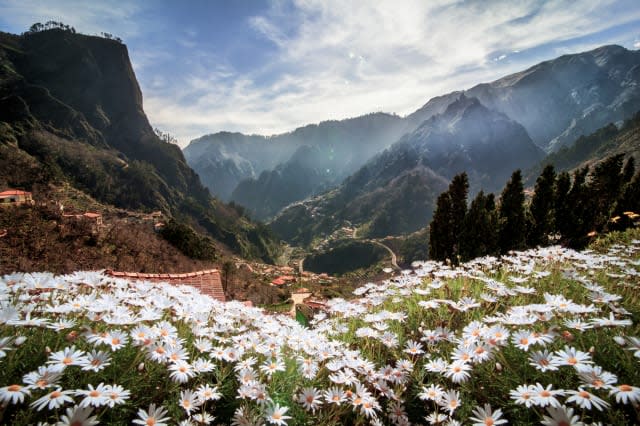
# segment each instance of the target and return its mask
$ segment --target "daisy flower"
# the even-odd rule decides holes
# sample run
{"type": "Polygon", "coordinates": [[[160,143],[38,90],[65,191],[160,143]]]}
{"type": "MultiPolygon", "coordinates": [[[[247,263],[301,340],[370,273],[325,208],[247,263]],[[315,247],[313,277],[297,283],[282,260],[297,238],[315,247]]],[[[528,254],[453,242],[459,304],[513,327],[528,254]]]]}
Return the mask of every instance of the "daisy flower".
{"type": "Polygon", "coordinates": [[[531,332],[526,330],[519,330],[512,334],[511,339],[512,343],[518,348],[525,351],[528,351],[530,345],[534,343],[534,338],[531,332]]]}
{"type": "Polygon", "coordinates": [[[25,395],[30,395],[29,387],[24,387],[18,384],[14,384],[0,388],[0,402],[5,403],[9,403],[13,404],[20,403],[24,402],[25,395]]]}
{"type": "Polygon", "coordinates": [[[448,366],[447,361],[441,358],[436,358],[430,360],[426,363],[424,368],[429,372],[436,373],[445,373],[447,370],[448,366]]]}
{"type": "Polygon", "coordinates": [[[279,371],[285,371],[285,365],[283,361],[279,359],[272,359],[265,362],[265,364],[261,365],[259,369],[270,377],[276,372],[279,371]]]}
{"type": "Polygon", "coordinates": [[[453,415],[454,412],[461,404],[459,392],[454,390],[448,390],[443,396],[441,400],[437,402],[443,409],[449,412],[449,415],[453,415]]]}
{"type": "Polygon", "coordinates": [[[565,406],[561,406],[559,407],[548,407],[547,411],[550,416],[543,416],[541,423],[546,426],[584,426],[584,423],[580,421],[580,417],[578,415],[574,415],[574,410],[565,406]]]}
{"type": "Polygon", "coordinates": [[[288,411],[288,407],[284,406],[282,407],[277,403],[267,409],[266,415],[266,419],[270,424],[281,425],[287,425],[286,420],[291,418],[291,416],[287,416],[284,414],[288,411]]]}
{"type": "Polygon", "coordinates": [[[167,413],[166,409],[162,406],[156,408],[156,404],[151,403],[148,410],[139,409],[137,414],[139,418],[132,421],[135,424],[146,426],[167,426],[166,422],[170,420],[170,417],[165,417],[167,413]]]}
{"type": "Polygon", "coordinates": [[[559,401],[555,397],[564,395],[564,390],[553,390],[550,383],[545,389],[540,383],[536,383],[534,387],[534,404],[538,406],[545,407],[549,405],[556,407],[560,407],[561,405],[559,401]]]}
{"type": "Polygon", "coordinates": [[[610,388],[618,381],[617,376],[609,372],[602,370],[602,367],[589,365],[582,371],[578,373],[583,385],[589,387],[591,387],[595,389],[610,388]]]}
{"type": "Polygon", "coordinates": [[[215,417],[206,412],[202,412],[194,415],[190,418],[194,421],[199,424],[202,424],[207,425],[212,423],[215,419],[215,417]]]}
{"type": "Polygon", "coordinates": [[[589,354],[578,350],[572,347],[565,346],[563,350],[556,351],[551,361],[559,365],[565,365],[572,366],[578,371],[585,371],[589,368],[586,366],[593,363],[589,354]]]}
{"type": "Polygon", "coordinates": [[[591,410],[592,407],[598,409],[596,410],[602,411],[606,408],[609,407],[609,403],[598,397],[597,396],[586,391],[579,387],[578,391],[571,390],[567,391],[567,394],[570,395],[566,400],[567,403],[573,402],[581,408],[591,410]]]}
{"type": "Polygon", "coordinates": [[[616,402],[626,404],[633,403],[635,404],[640,403],[640,387],[631,386],[626,384],[622,384],[614,387],[610,391],[610,395],[615,395],[616,402]]]}
{"type": "Polygon", "coordinates": [[[470,376],[468,371],[472,369],[470,365],[460,361],[455,361],[448,365],[445,375],[450,378],[452,382],[457,383],[461,383],[467,381],[470,376]]]}
{"type": "Polygon", "coordinates": [[[119,385],[115,384],[113,385],[106,385],[104,389],[104,394],[107,401],[106,405],[107,405],[111,408],[115,407],[115,405],[120,405],[125,403],[129,399],[130,395],[130,392],[119,385]]]}
{"type": "Polygon", "coordinates": [[[539,371],[543,372],[550,371],[554,371],[558,370],[558,366],[560,365],[556,359],[552,357],[548,350],[533,352],[529,358],[529,364],[534,367],[539,371]]]}
{"type": "Polygon", "coordinates": [[[90,408],[85,408],[78,406],[66,408],[65,414],[61,416],[60,421],[56,423],[56,426],[91,426],[98,425],[99,422],[96,416],[91,416],[93,409],[89,407],[90,408]]]}
{"type": "Polygon", "coordinates": [[[323,395],[328,404],[332,404],[339,405],[346,401],[346,396],[344,391],[337,387],[332,387],[325,391],[324,391],[323,395]]]}
{"type": "Polygon", "coordinates": [[[424,417],[426,421],[433,425],[437,425],[441,424],[447,420],[448,416],[442,413],[440,413],[436,411],[435,411],[428,415],[428,416],[424,417]]]}
{"type": "Polygon", "coordinates": [[[53,367],[49,366],[40,366],[37,371],[31,372],[22,377],[25,384],[27,384],[30,389],[38,389],[43,390],[49,387],[57,387],[58,382],[62,376],[62,374],[58,372],[53,372],[53,367]]]}
{"type": "Polygon", "coordinates": [[[494,412],[489,404],[485,404],[483,408],[478,406],[474,408],[472,415],[469,420],[476,422],[472,426],[490,426],[504,424],[508,423],[508,421],[501,418],[502,414],[502,410],[498,409],[494,412]]]}
{"type": "Polygon", "coordinates": [[[105,385],[101,382],[95,389],[92,384],[88,384],[88,390],[76,390],[75,393],[76,396],[84,396],[84,398],[79,405],[81,407],[86,407],[90,406],[99,407],[108,404],[108,399],[105,395],[105,385]]]}
{"type": "Polygon", "coordinates": [[[62,390],[59,388],[43,396],[37,400],[31,403],[30,406],[34,408],[38,411],[41,411],[45,407],[50,410],[52,409],[56,409],[68,402],[74,402],[70,395],[74,392],[70,390],[62,390]]]}
{"type": "Polygon", "coordinates": [[[376,410],[380,410],[380,406],[378,402],[375,397],[371,396],[363,399],[362,404],[360,404],[360,412],[368,418],[373,418],[377,417],[376,410]]]}
{"type": "Polygon", "coordinates": [[[534,398],[536,394],[536,387],[531,385],[520,385],[514,390],[510,390],[510,396],[514,401],[517,404],[525,405],[528,409],[535,404],[534,398]]]}
{"type": "Polygon", "coordinates": [[[174,363],[169,366],[170,374],[170,378],[174,381],[178,383],[185,383],[189,381],[189,379],[195,376],[192,366],[187,362],[183,361],[179,361],[174,363]]]}
{"type": "Polygon", "coordinates": [[[97,372],[102,370],[110,365],[111,358],[107,352],[93,350],[87,354],[85,358],[80,361],[79,364],[82,368],[83,371],[92,371],[97,372]]]}
{"type": "Polygon", "coordinates": [[[128,335],[121,331],[117,330],[110,333],[108,339],[102,342],[110,346],[112,351],[116,351],[122,348],[127,344],[128,340],[128,335]]]}
{"type": "Polygon", "coordinates": [[[421,344],[418,342],[411,340],[410,340],[406,342],[404,352],[407,353],[412,356],[420,355],[424,353],[424,351],[421,344]]]}
{"type": "Polygon", "coordinates": [[[196,393],[190,390],[181,391],[179,404],[187,413],[187,414],[191,414],[192,409],[193,410],[202,404],[198,399],[196,393]]]}
{"type": "Polygon", "coordinates": [[[218,387],[216,386],[212,387],[208,384],[203,384],[198,387],[196,391],[196,395],[201,402],[212,400],[219,400],[222,396],[218,391],[218,387]]]}
{"type": "Polygon", "coordinates": [[[74,365],[81,365],[86,363],[86,359],[84,351],[78,350],[75,349],[75,345],[64,349],[60,351],[50,354],[49,359],[46,363],[50,365],[51,371],[56,372],[62,372],[66,367],[74,365]]]}
{"type": "Polygon", "coordinates": [[[321,396],[320,392],[316,389],[308,387],[303,389],[301,393],[297,399],[300,404],[302,404],[305,409],[313,413],[322,405],[321,396]]]}
{"type": "Polygon", "coordinates": [[[417,396],[422,400],[429,400],[437,402],[441,400],[444,395],[444,391],[438,384],[432,384],[428,387],[423,386],[421,391],[417,396]]]}

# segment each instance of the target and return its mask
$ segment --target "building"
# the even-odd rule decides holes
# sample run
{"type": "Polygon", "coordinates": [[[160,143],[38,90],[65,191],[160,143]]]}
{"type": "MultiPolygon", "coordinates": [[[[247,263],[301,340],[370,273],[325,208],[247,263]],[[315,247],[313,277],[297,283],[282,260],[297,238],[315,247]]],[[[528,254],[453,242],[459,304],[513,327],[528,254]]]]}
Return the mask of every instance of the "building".
{"type": "Polygon", "coordinates": [[[27,203],[32,204],[33,202],[32,193],[26,191],[11,189],[0,192],[0,205],[18,205],[27,203]]]}
{"type": "Polygon", "coordinates": [[[102,226],[103,222],[102,215],[99,213],[90,212],[86,212],[81,214],[69,214],[67,213],[63,214],[63,218],[67,219],[80,220],[86,220],[92,223],[96,226],[102,226]]]}
{"type": "Polygon", "coordinates": [[[190,286],[196,288],[202,293],[222,302],[226,301],[219,271],[216,269],[178,274],[160,274],[142,273],[120,272],[106,269],[105,274],[112,277],[125,279],[133,281],[142,280],[160,283],[166,283],[177,286],[184,285],[190,286]]]}

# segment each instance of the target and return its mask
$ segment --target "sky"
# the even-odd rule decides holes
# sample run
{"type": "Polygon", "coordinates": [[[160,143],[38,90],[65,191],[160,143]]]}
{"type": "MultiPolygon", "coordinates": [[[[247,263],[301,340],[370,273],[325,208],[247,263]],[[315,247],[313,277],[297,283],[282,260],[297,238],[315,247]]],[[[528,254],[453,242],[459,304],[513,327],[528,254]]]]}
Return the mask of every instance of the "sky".
{"type": "Polygon", "coordinates": [[[381,111],[407,116],[433,97],[493,80],[563,54],[580,52],[606,44],[618,44],[630,49],[640,49],[640,0],[583,0],[551,1],[529,0],[485,0],[471,1],[437,0],[201,0],[175,1],[153,0],[124,1],[108,0],[0,0],[0,30],[17,34],[27,30],[34,22],[61,21],[88,35],[107,32],[121,38],[126,45],[144,96],[144,108],[152,125],[176,136],[183,147],[196,137],[225,130],[268,135],[282,133],[310,123],[345,118],[381,111]]]}

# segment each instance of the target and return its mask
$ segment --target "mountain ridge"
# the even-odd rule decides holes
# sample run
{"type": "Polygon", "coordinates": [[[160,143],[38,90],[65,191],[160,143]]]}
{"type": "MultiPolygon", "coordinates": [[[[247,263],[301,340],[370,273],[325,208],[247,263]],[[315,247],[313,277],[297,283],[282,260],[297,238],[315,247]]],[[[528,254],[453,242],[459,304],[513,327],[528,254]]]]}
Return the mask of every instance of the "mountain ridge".
{"type": "MultiPolygon", "coordinates": [[[[522,71],[508,75],[487,83],[480,83],[466,90],[456,91],[434,97],[414,112],[400,119],[404,125],[401,136],[377,143],[379,152],[395,143],[398,139],[414,131],[427,120],[443,112],[463,95],[469,98],[477,98],[481,104],[508,117],[521,125],[536,145],[546,151],[556,150],[572,142],[583,134],[588,134],[610,122],[619,122],[630,117],[640,104],[640,51],[629,50],[617,45],[608,45],[584,52],[564,55],[538,63],[522,71]]],[[[247,163],[230,161],[219,166],[211,166],[219,173],[214,181],[239,187],[242,180],[247,180],[234,196],[231,189],[228,196],[240,204],[249,206],[249,210],[263,219],[273,216],[282,203],[265,207],[264,194],[274,194],[270,188],[274,181],[286,182],[287,161],[281,157],[274,160],[269,173],[262,175],[263,171],[243,173],[240,166],[247,163]],[[228,174],[235,176],[235,182],[227,179],[228,174]]],[[[328,190],[339,184],[337,180],[326,185],[318,184],[281,199],[293,202],[299,201],[306,190],[307,196],[315,196],[325,185],[328,190]]],[[[197,163],[196,155],[187,155],[187,159],[200,174],[205,172],[197,163]]],[[[313,176],[314,182],[321,179],[317,167],[306,169],[308,176],[313,176]]],[[[300,172],[289,179],[299,179],[300,172]]],[[[210,158],[215,157],[213,148],[210,158]]],[[[276,186],[282,190],[282,184],[276,186]]]]}

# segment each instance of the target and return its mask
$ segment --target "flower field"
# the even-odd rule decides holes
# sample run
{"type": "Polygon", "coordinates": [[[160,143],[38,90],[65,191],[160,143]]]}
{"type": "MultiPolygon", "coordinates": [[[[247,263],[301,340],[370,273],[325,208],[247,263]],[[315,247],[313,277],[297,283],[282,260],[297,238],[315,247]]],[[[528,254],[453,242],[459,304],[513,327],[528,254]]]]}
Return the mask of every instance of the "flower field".
{"type": "Polygon", "coordinates": [[[0,281],[0,422],[6,424],[47,424],[70,425],[119,424],[161,425],[166,424],[296,425],[515,424],[575,425],[640,423],[640,232],[634,230],[608,237],[583,252],[553,247],[514,253],[501,258],[480,258],[455,268],[426,261],[388,281],[356,288],[353,300],[331,299],[328,311],[315,315],[308,329],[287,316],[270,313],[235,302],[219,303],[190,288],[115,279],[96,271],[59,276],[43,273],[6,275],[0,281]]]}

